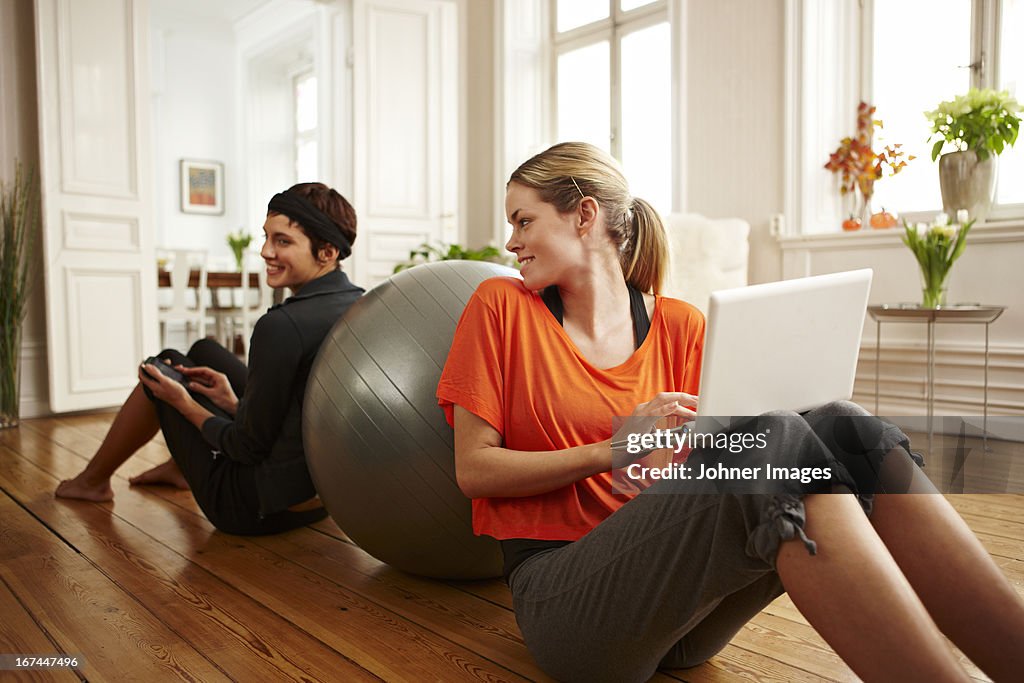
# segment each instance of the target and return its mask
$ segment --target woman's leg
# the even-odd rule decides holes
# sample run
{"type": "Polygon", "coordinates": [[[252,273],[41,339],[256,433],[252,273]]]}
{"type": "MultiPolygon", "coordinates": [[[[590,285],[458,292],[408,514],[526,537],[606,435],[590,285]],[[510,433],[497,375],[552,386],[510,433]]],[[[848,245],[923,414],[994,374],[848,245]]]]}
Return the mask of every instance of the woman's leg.
{"type": "Polygon", "coordinates": [[[995,681],[1019,680],[1024,667],[1024,602],[971,530],[943,496],[937,494],[877,495],[871,523],[939,627],[963,652],[995,681]]]}
{"type": "MultiPolygon", "coordinates": [[[[870,463],[877,479],[866,483],[879,493],[873,500],[870,523],[940,629],[994,680],[1016,680],[1024,667],[1024,602],[966,524],[910,458],[903,445],[884,453],[884,458],[862,457],[854,462],[863,469],[864,463],[870,463]]],[[[819,414],[848,416],[855,424],[853,429],[844,429],[833,424],[831,429],[821,429],[829,423],[827,417],[814,428],[821,438],[837,442],[829,445],[842,461],[865,450],[857,441],[883,423],[855,404],[843,402],[822,407],[819,414]]]]}
{"type": "MultiPolygon", "coordinates": [[[[186,365],[205,366],[224,373],[228,378],[236,395],[241,396],[246,385],[247,373],[246,366],[222,346],[211,339],[201,339],[194,343],[186,355],[187,359],[186,365]]],[[[131,485],[168,485],[187,490],[190,486],[177,463],[173,458],[130,479],[131,485]]],[[[182,359],[174,359],[174,362],[183,362],[182,359]]]]}
{"type": "Polygon", "coordinates": [[[969,680],[910,584],[867,519],[853,495],[818,494],[805,497],[807,535],[817,542],[817,555],[810,556],[799,542],[789,541],[781,545],[777,558],[777,570],[787,591],[800,611],[859,677],[867,681],[962,681],[969,680]]]}
{"type": "Polygon", "coordinates": [[[140,448],[151,440],[160,427],[155,408],[140,382],[134,389],[118,413],[98,450],[82,472],[72,479],[62,481],[54,492],[57,497],[99,501],[111,500],[113,496],[110,479],[116,469],[140,448]]]}
{"type": "Polygon", "coordinates": [[[218,343],[210,339],[202,339],[194,343],[187,353],[188,358],[197,366],[209,367],[226,375],[236,395],[240,398],[244,392],[247,380],[247,366],[233,354],[218,343]]]}

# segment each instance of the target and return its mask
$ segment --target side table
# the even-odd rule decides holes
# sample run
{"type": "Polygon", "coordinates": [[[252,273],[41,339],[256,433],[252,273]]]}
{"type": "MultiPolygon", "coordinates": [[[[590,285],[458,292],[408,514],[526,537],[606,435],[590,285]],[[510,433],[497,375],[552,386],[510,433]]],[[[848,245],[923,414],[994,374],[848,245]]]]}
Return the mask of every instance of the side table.
{"type": "Polygon", "coordinates": [[[880,337],[881,322],[927,323],[927,387],[926,392],[928,431],[928,449],[931,453],[933,433],[934,393],[935,336],[935,324],[940,323],[985,324],[983,418],[984,447],[987,451],[987,404],[989,349],[989,325],[1002,315],[1006,307],[993,305],[964,305],[944,306],[937,308],[923,308],[917,305],[894,304],[868,306],[868,312],[876,322],[875,395],[875,413],[878,414],[879,402],[880,337]]]}

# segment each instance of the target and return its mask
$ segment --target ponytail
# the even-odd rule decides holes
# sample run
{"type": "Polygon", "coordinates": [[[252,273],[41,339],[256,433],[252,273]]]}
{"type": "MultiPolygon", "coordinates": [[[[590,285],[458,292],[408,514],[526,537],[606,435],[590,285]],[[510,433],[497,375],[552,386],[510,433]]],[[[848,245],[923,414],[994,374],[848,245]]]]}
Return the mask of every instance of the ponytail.
{"type": "Polygon", "coordinates": [[[628,241],[622,255],[621,263],[626,281],[637,290],[648,293],[660,294],[662,285],[668,262],[668,248],[666,232],[662,219],[654,208],[645,200],[633,197],[632,212],[632,222],[628,241]]]}
{"type": "Polygon", "coordinates": [[[663,222],[654,208],[646,201],[632,197],[620,166],[609,154],[588,143],[567,142],[555,145],[525,162],[512,173],[509,182],[517,182],[536,190],[543,201],[551,204],[561,213],[574,212],[583,197],[593,197],[606,213],[608,235],[619,251],[619,258],[625,281],[641,292],[658,294],[667,268],[668,258],[667,238],[663,222]]]}

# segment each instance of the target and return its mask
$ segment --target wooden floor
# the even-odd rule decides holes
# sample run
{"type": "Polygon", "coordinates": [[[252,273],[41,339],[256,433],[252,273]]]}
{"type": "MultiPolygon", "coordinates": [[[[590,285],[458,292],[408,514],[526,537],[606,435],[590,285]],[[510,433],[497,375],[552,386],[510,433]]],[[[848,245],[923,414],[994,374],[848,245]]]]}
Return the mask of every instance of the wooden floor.
{"type": "MultiPolygon", "coordinates": [[[[126,478],[167,458],[165,447],[156,441],[124,466],[114,481],[115,502],[102,504],[56,501],[51,494],[57,482],[78,472],[97,446],[112,418],[110,414],[28,420],[0,435],[0,654],[83,655],[85,666],[76,672],[20,672],[25,679],[248,681],[546,680],[524,648],[503,582],[439,582],[412,577],[384,566],[350,543],[331,521],[274,537],[242,538],[217,533],[198,512],[190,493],[155,487],[130,489],[126,478]]],[[[723,652],[698,668],[658,673],[657,680],[710,681],[843,681],[856,679],[783,595],[746,626],[723,652]]],[[[1024,585],[1024,495],[952,495],[951,499],[1022,595],[1024,585]]],[[[986,678],[968,663],[975,678],[986,678]]]]}

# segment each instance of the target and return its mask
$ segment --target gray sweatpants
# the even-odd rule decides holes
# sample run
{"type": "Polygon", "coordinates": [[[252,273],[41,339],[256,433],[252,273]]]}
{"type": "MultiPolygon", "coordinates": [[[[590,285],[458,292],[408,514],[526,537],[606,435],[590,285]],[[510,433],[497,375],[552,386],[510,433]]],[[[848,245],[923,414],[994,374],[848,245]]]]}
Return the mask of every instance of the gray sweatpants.
{"type": "MultiPolygon", "coordinates": [[[[529,557],[509,577],[516,617],[530,652],[549,675],[561,680],[612,681],[646,681],[658,667],[693,667],[720,651],[747,621],[785,591],[774,566],[780,542],[798,536],[812,554],[815,543],[804,535],[804,506],[801,494],[694,494],[691,483],[664,479],[640,494],[575,543],[529,557]]],[[[896,427],[872,417],[856,404],[838,401],[797,417],[796,413],[772,413],[758,417],[758,428],[770,428],[768,447],[755,454],[776,464],[825,465],[833,468],[834,476],[823,490],[854,492],[869,515],[874,492],[894,492],[907,481],[920,456],[910,455],[907,437],[896,427]],[[890,481],[879,482],[879,472],[890,481]]],[[[702,454],[695,450],[688,461],[698,461],[702,454]]]]}

